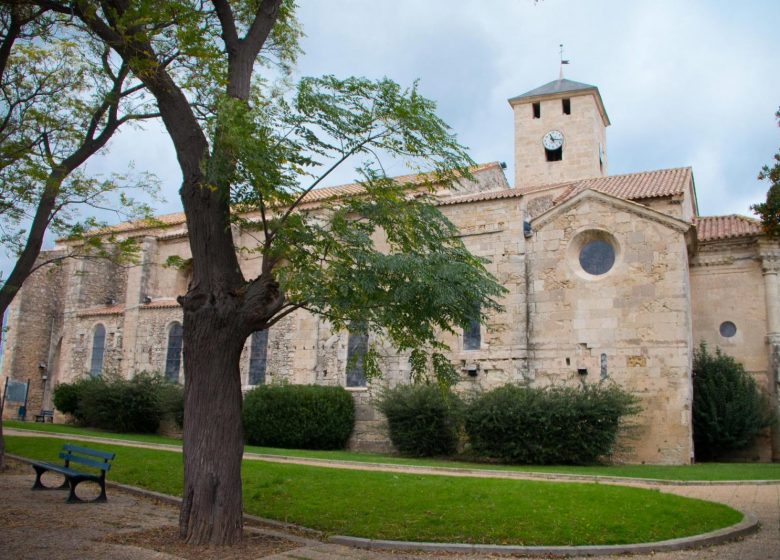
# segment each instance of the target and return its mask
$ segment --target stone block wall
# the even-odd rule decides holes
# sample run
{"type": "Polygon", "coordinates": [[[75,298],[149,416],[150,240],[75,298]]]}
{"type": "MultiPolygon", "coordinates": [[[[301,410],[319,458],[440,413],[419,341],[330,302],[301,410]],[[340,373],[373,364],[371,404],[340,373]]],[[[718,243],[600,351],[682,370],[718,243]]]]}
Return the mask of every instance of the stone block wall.
{"type": "Polygon", "coordinates": [[[486,325],[480,327],[480,348],[473,350],[464,350],[462,332],[455,336],[444,334],[441,339],[452,349],[448,356],[462,376],[457,388],[463,392],[490,388],[510,382],[523,381],[527,371],[526,332],[527,315],[526,302],[526,267],[525,240],[523,232],[523,211],[519,197],[505,200],[490,200],[465,204],[444,205],[440,208],[459,230],[461,239],[471,254],[488,259],[486,268],[508,292],[498,301],[505,307],[503,312],[490,314],[486,325]]]}
{"type": "Polygon", "coordinates": [[[643,411],[637,420],[638,438],[620,442],[633,449],[629,456],[633,462],[686,463],[691,459],[690,313],[687,254],[683,223],[657,221],[658,215],[634,205],[613,205],[608,199],[585,193],[566,208],[552,210],[534,223],[534,236],[529,245],[529,348],[530,360],[529,381],[537,386],[589,384],[613,381],[641,399],[643,411]],[[579,260],[583,240],[596,238],[608,241],[615,250],[615,265],[601,276],[584,272],[579,260]]]}
{"type": "Polygon", "coordinates": [[[122,310],[112,312],[89,312],[81,313],[71,317],[66,316],[63,332],[63,346],[69,349],[68,354],[62,353],[66,357],[57,382],[71,382],[80,377],[89,374],[92,354],[95,330],[100,323],[105,329],[105,347],[103,356],[102,373],[107,373],[119,375],[123,373],[122,367],[123,351],[123,329],[124,323],[122,310]]]}
{"type": "Polygon", "coordinates": [[[574,93],[570,95],[563,95],[539,100],[533,99],[514,104],[515,148],[515,188],[523,189],[537,185],[558,183],[580,179],[603,176],[607,174],[606,148],[606,128],[593,93],[574,93]],[[543,136],[553,128],[563,133],[564,139],[562,160],[547,162],[542,142],[543,136]],[[571,114],[563,114],[562,107],[562,97],[570,98],[571,114]],[[532,108],[533,102],[540,102],[541,118],[534,118],[532,108]],[[599,161],[600,145],[604,161],[599,161]]]}
{"type": "MultiPolygon", "coordinates": [[[[4,387],[6,378],[29,382],[27,411],[28,417],[50,407],[50,387],[58,336],[62,327],[63,313],[63,293],[61,289],[67,277],[67,265],[60,264],[42,267],[31,275],[17,294],[8,310],[6,339],[0,388],[4,387]]],[[[49,251],[41,253],[38,263],[62,256],[63,252],[49,251]]],[[[17,407],[9,405],[3,412],[4,418],[16,417],[17,407]]]]}
{"type": "MultiPolygon", "coordinates": [[[[777,404],[777,381],[770,365],[770,329],[766,288],[766,278],[762,269],[762,258],[759,248],[754,239],[744,238],[700,243],[697,256],[691,261],[691,276],[693,319],[693,340],[696,347],[704,341],[712,353],[717,347],[741,363],[773,401],[777,404]],[[735,327],[733,331],[723,326],[727,321],[735,327]]],[[[752,448],[733,454],[734,459],[770,461],[774,458],[780,458],[780,435],[776,429],[773,434],[768,433],[761,437],[752,448]]]]}

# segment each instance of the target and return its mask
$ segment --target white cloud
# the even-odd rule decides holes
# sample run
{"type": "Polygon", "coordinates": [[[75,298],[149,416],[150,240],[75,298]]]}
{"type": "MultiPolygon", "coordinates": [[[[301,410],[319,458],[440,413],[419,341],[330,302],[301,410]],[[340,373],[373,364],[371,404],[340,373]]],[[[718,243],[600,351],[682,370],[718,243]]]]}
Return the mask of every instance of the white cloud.
{"type": "MultiPolygon", "coordinates": [[[[612,174],[693,165],[702,214],[748,212],[748,205],[761,199],[766,187],[754,179],[759,169],[777,151],[780,139],[773,115],[780,102],[780,73],[778,69],[780,2],[773,0],[746,2],[715,0],[594,0],[586,2],[570,0],[424,0],[330,0],[301,0],[300,16],[306,35],[299,73],[305,76],[321,74],[387,76],[405,85],[419,78],[422,91],[437,102],[441,114],[478,161],[505,160],[510,166],[506,176],[513,178],[512,114],[505,100],[558,77],[558,43],[566,45],[566,77],[598,86],[613,124],[607,132],[612,174]]],[[[100,172],[123,168],[134,159],[137,169],[154,171],[164,180],[167,203],[162,212],[178,210],[179,169],[169,141],[158,132],[126,132],[113,142],[110,155],[89,167],[100,172]]],[[[354,173],[347,169],[334,176],[333,182],[351,182],[354,173]]]]}

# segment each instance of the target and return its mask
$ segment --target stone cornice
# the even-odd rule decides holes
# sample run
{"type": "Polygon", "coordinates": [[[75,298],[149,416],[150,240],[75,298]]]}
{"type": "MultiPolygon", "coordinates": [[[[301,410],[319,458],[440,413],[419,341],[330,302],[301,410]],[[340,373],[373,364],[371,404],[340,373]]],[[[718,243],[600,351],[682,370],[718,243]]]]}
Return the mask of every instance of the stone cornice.
{"type": "Polygon", "coordinates": [[[775,274],[780,273],[780,245],[777,241],[765,240],[760,240],[758,246],[758,250],[761,260],[762,270],[764,274],[775,274]]]}
{"type": "Polygon", "coordinates": [[[564,202],[542,213],[531,221],[532,228],[536,231],[554,219],[557,215],[562,214],[579,205],[586,200],[592,200],[621,211],[625,211],[636,215],[682,233],[686,233],[693,227],[690,223],[667,215],[651,209],[643,205],[599,192],[588,188],[564,202]]]}
{"type": "Polygon", "coordinates": [[[482,224],[482,225],[459,228],[459,231],[456,237],[466,237],[487,234],[499,233],[505,230],[505,223],[500,222],[493,224],[482,224]]]}

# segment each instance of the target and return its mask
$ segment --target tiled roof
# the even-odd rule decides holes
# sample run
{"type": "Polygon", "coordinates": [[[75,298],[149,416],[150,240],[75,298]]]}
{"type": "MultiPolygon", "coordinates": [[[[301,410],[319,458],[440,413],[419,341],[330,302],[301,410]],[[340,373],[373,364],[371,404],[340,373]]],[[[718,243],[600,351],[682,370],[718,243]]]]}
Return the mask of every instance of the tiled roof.
{"type": "Polygon", "coordinates": [[[589,188],[605,194],[628,200],[637,200],[678,195],[682,195],[689,189],[692,178],[691,168],[687,167],[613,176],[600,177],[578,181],[567,184],[549,185],[545,188],[568,187],[553,201],[556,205],[589,188]]]}
{"type": "Polygon", "coordinates": [[[709,241],[754,236],[763,234],[761,223],[757,220],[748,217],[737,215],[728,215],[724,216],[710,216],[698,217],[694,220],[697,230],[697,236],[699,241],[709,241]]]}
{"type": "Polygon", "coordinates": [[[473,202],[512,198],[522,196],[525,192],[511,188],[498,191],[493,191],[471,194],[457,197],[453,197],[437,201],[436,200],[436,205],[443,206],[473,202]]]}
{"type": "Polygon", "coordinates": [[[144,229],[151,229],[159,227],[169,227],[181,224],[185,222],[185,216],[183,212],[178,212],[164,215],[156,216],[151,219],[147,219],[124,222],[105,228],[105,232],[120,233],[144,229]]]}
{"type": "Polygon", "coordinates": [[[596,86],[565,79],[558,79],[526,92],[520,95],[510,98],[508,101],[511,106],[528,103],[546,98],[566,97],[568,94],[585,95],[591,92],[596,100],[597,105],[605,126],[609,126],[610,122],[599,91],[596,86]]]}
{"type": "Polygon", "coordinates": [[[565,79],[558,79],[519,95],[508,100],[510,102],[521,99],[553,94],[589,90],[597,90],[596,86],[565,79]]]}
{"type": "MultiPolygon", "coordinates": [[[[155,216],[152,220],[140,220],[121,223],[106,229],[107,232],[119,233],[145,229],[151,229],[159,227],[169,227],[185,223],[185,217],[184,212],[155,216]]],[[[364,187],[357,183],[352,183],[338,186],[318,188],[313,190],[306,194],[303,200],[304,203],[314,203],[345,196],[354,196],[364,192],[364,187]]],[[[397,183],[420,184],[431,178],[431,174],[423,173],[399,176],[391,178],[397,183]]],[[[476,173],[493,168],[500,168],[501,164],[496,162],[476,165],[470,168],[471,173],[476,173]]]]}
{"type": "Polygon", "coordinates": [[[116,305],[96,307],[84,310],[77,313],[79,317],[103,316],[108,315],[118,315],[123,313],[126,307],[122,304],[116,304],[116,305]]]}
{"type": "Polygon", "coordinates": [[[627,200],[636,200],[684,194],[689,187],[691,179],[691,168],[677,168],[648,172],[595,178],[565,183],[550,184],[524,189],[508,189],[474,194],[442,200],[436,203],[441,206],[464,203],[517,197],[549,190],[557,190],[564,189],[553,202],[557,205],[588,189],[592,189],[599,192],[627,200]]]}
{"type": "Polygon", "coordinates": [[[142,305],[140,309],[151,309],[174,308],[179,307],[178,301],[174,298],[162,298],[154,300],[147,304],[142,305]]]}

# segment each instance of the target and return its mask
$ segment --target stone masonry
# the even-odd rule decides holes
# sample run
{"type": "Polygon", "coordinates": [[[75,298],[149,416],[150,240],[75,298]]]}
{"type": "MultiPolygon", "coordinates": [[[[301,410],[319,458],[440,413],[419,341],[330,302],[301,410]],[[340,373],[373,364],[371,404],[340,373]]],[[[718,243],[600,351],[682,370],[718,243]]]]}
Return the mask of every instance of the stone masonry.
{"type": "MultiPolygon", "coordinates": [[[[609,121],[597,87],[559,79],[510,100],[515,122],[516,173],[514,189],[506,181],[500,163],[476,166],[473,180],[436,193],[438,207],[458,229],[460,239],[473,254],[488,259],[488,269],[508,291],[501,301],[505,311],[491,314],[480,328],[477,347],[465,349],[463,336],[443,336],[452,363],[461,375],[457,390],[475,393],[508,383],[536,386],[615,383],[639,397],[643,410],[615,460],[630,462],[685,464],[694,459],[691,420],[693,351],[701,341],[718,346],[744,364],[777,405],[780,362],[780,244],[767,238],[756,221],[740,216],[699,217],[691,168],[680,168],[613,176],[607,174],[606,131],[609,121]],[[562,135],[562,144],[552,152],[544,143],[552,131],[562,135]]],[[[101,369],[129,377],[141,371],[164,372],[171,355],[175,365],[175,333],[183,318],[176,298],[187,291],[189,250],[183,214],[158,217],[162,225],[118,224],[113,233],[138,238],[141,249],[138,264],[124,268],[105,261],[64,261],[63,266],[35,273],[14,300],[9,317],[3,376],[31,380],[30,412],[51,408],[50,388],[87,373],[96,355],[96,333],[104,332],[101,369]],[[185,266],[167,266],[169,257],[178,257],[185,266]]],[[[299,309],[269,330],[263,360],[266,383],[282,382],[347,386],[349,333],[334,331],[326,320],[299,309]]],[[[369,340],[383,349],[383,377],[366,385],[348,386],[356,402],[357,424],[350,446],[381,451],[390,449],[383,419],[371,403],[381,387],[410,382],[408,356],[397,354],[383,339],[369,340]]],[[[763,461],[780,460],[780,433],[769,433],[742,457],[763,461]]],[[[324,199],[358,193],[358,184],[315,190],[306,198],[305,211],[318,212],[324,199]]],[[[242,384],[248,391],[254,350],[251,336],[242,358],[242,384]]],[[[261,262],[250,253],[242,256],[242,268],[248,279],[259,273],[261,262]]],[[[238,245],[252,247],[257,241],[238,227],[233,231],[238,245]]],[[[179,370],[178,381],[183,382],[187,372],[179,370]]]]}

